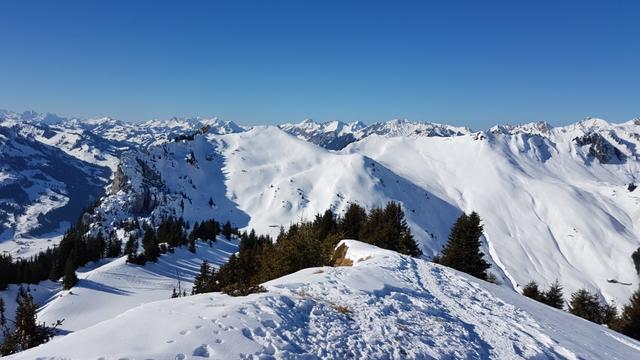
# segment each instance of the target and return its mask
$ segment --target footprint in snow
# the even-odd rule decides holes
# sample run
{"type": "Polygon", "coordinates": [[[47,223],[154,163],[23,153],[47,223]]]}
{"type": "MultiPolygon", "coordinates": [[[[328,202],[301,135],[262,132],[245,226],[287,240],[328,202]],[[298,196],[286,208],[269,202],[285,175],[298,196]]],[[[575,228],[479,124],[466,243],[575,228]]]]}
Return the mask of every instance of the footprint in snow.
{"type": "Polygon", "coordinates": [[[188,330],[183,330],[178,333],[181,335],[186,335],[190,333],[190,331],[188,330]]]}
{"type": "Polygon", "coordinates": [[[274,328],[274,329],[278,327],[278,325],[275,321],[270,319],[267,319],[262,321],[262,325],[268,328],[274,328]]]}
{"type": "Polygon", "coordinates": [[[185,360],[187,359],[186,355],[182,353],[178,353],[177,355],[176,353],[175,360],[185,360]]]}
{"type": "Polygon", "coordinates": [[[213,349],[207,344],[202,344],[202,345],[193,350],[192,356],[197,357],[202,357],[209,358],[213,352],[213,349]]]}

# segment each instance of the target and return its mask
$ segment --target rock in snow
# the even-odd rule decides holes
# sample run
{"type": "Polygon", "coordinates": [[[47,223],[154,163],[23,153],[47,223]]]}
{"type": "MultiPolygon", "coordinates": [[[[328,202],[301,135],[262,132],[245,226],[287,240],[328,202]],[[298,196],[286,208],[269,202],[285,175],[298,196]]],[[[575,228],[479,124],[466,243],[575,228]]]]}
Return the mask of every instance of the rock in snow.
{"type": "Polygon", "coordinates": [[[640,343],[600,326],[525,298],[511,291],[425,261],[404,256],[352,240],[344,240],[349,249],[347,255],[355,264],[351,267],[328,267],[308,269],[265,283],[268,292],[235,298],[217,293],[147,303],[96,325],[53,340],[49,343],[13,356],[8,359],[185,359],[190,358],[241,359],[313,359],[318,358],[395,359],[533,359],[637,359],[640,355],[640,343]]]}

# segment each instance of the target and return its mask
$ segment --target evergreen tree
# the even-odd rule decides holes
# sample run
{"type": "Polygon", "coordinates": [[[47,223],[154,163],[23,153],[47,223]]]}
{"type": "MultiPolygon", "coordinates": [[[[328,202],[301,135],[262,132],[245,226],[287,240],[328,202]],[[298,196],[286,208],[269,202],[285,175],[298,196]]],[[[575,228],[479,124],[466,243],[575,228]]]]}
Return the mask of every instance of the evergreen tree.
{"type": "Polygon", "coordinates": [[[155,233],[152,228],[148,228],[145,232],[143,239],[143,244],[144,260],[149,261],[156,262],[160,254],[160,251],[158,245],[158,241],[155,233]]]}
{"type": "Polygon", "coordinates": [[[5,306],[4,299],[0,297],[0,329],[5,329],[7,325],[7,320],[5,314],[5,306]]]}
{"type": "Polygon", "coordinates": [[[377,246],[383,248],[399,252],[406,255],[415,256],[420,256],[422,253],[414,239],[406,222],[405,217],[400,204],[390,201],[384,209],[376,208],[372,209],[365,222],[360,229],[359,239],[377,246]]]}
{"type": "Polygon", "coordinates": [[[563,288],[560,284],[558,280],[556,280],[547,291],[542,294],[541,301],[546,304],[550,306],[554,307],[558,309],[564,309],[564,299],[563,288]]]}
{"type": "Polygon", "coordinates": [[[11,336],[12,340],[17,346],[17,351],[25,350],[46,342],[52,338],[54,334],[53,329],[37,323],[36,307],[34,303],[31,294],[21,286],[16,299],[17,307],[15,318],[15,330],[11,336]]]}
{"type": "Polygon", "coordinates": [[[444,248],[441,255],[437,260],[441,265],[450,267],[469,274],[481,279],[486,280],[487,276],[486,270],[491,266],[483,259],[483,255],[480,250],[481,246],[480,238],[482,235],[483,229],[480,218],[477,213],[473,212],[468,215],[464,214],[460,216],[452,228],[448,242],[444,248]]]}
{"type": "Polygon", "coordinates": [[[137,240],[132,236],[130,236],[125,245],[125,253],[127,256],[127,262],[132,263],[136,263],[137,261],[137,253],[139,245],[137,240]]]}
{"type": "Polygon", "coordinates": [[[201,264],[199,274],[195,277],[193,286],[192,290],[192,294],[196,294],[205,293],[210,291],[209,286],[212,280],[212,270],[205,259],[201,264]]]}
{"type": "Polygon", "coordinates": [[[626,335],[635,339],[640,340],[640,288],[632,294],[628,304],[624,306],[620,319],[620,331],[626,335]]]}
{"type": "Polygon", "coordinates": [[[324,240],[328,235],[337,231],[337,223],[336,218],[333,212],[329,209],[324,212],[324,215],[317,215],[314,222],[314,226],[316,230],[316,238],[320,241],[324,240]]]}
{"type": "Polygon", "coordinates": [[[195,239],[191,238],[190,240],[189,238],[189,245],[188,250],[193,253],[195,254],[196,252],[195,239]]]}
{"type": "Polygon", "coordinates": [[[233,229],[231,224],[228,220],[223,226],[222,231],[222,233],[227,240],[230,240],[233,232],[233,229]]]}
{"type": "Polygon", "coordinates": [[[632,258],[636,271],[637,274],[640,274],[640,248],[639,248],[633,253],[632,254],[632,258]]]}
{"type": "Polygon", "coordinates": [[[538,301],[542,300],[541,299],[542,295],[538,287],[538,284],[534,281],[532,281],[525,285],[525,286],[522,291],[523,295],[538,301]]]}
{"type": "Polygon", "coordinates": [[[602,323],[607,325],[610,328],[614,330],[619,331],[620,325],[620,317],[618,313],[618,310],[614,303],[609,304],[604,304],[601,309],[602,323]]]}
{"type": "Polygon", "coordinates": [[[75,268],[72,255],[67,260],[65,266],[65,270],[62,283],[63,289],[67,290],[70,289],[77,284],[78,280],[75,270],[75,268]]]}
{"type": "Polygon", "coordinates": [[[591,293],[585,289],[581,289],[571,294],[571,298],[569,304],[569,312],[575,315],[596,323],[602,323],[602,315],[600,303],[596,294],[591,293]]]}
{"type": "Polygon", "coordinates": [[[350,203],[340,223],[340,231],[344,234],[345,238],[352,239],[358,239],[362,226],[366,222],[367,218],[367,214],[365,209],[358,205],[354,203],[350,203]]]}

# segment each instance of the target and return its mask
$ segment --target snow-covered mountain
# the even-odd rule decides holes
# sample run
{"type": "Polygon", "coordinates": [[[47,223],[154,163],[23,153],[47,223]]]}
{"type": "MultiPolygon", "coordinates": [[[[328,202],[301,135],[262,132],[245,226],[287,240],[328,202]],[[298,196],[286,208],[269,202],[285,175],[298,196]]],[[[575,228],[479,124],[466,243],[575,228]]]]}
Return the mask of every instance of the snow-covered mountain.
{"type": "Polygon", "coordinates": [[[397,121],[370,125],[333,122],[322,124],[309,121],[291,125],[244,127],[214,119],[175,119],[132,124],[107,118],[85,120],[30,113],[18,114],[4,111],[0,122],[5,150],[1,157],[0,188],[2,192],[3,240],[0,249],[28,255],[53,243],[67,224],[77,219],[90,198],[104,194],[91,216],[84,216],[93,228],[108,231],[122,220],[135,217],[157,222],[166,215],[182,216],[191,223],[213,218],[222,221],[230,220],[235,226],[275,235],[279,228],[331,208],[340,214],[351,201],[370,209],[392,200],[402,203],[409,224],[427,257],[436,255],[446,241],[451,225],[462,212],[478,211],[485,225],[484,249],[498,278],[508,287],[518,289],[532,279],[544,286],[558,279],[568,294],[584,286],[609,301],[624,304],[640,281],[630,256],[640,245],[638,226],[640,195],[630,184],[638,182],[639,169],[640,120],[617,124],[591,118],[557,128],[545,123],[498,126],[479,132],[443,125],[397,121]],[[68,170],[52,173],[40,164],[64,164],[68,170]]]}
{"type": "MultiPolygon", "coordinates": [[[[311,268],[265,283],[267,292],[236,298],[217,293],[146,303],[109,319],[8,358],[13,359],[51,358],[96,359],[140,358],[169,359],[205,358],[234,359],[310,358],[403,359],[544,359],[634,359],[640,357],[640,343],[603,327],[541,304],[501,287],[487,283],[425,261],[404,256],[355,241],[346,240],[347,257],[353,260],[354,266],[311,268]]],[[[69,306],[95,296],[125,298],[140,291],[139,282],[122,287],[118,265],[108,264],[87,274],[73,294],[65,291],[57,302],[67,299],[69,306]],[[99,286],[92,282],[92,274],[101,274],[99,286]],[[97,295],[100,291],[114,294],[97,295]]],[[[91,307],[94,313],[85,313],[89,318],[112,312],[115,301],[91,307]]],[[[155,267],[147,275],[155,276],[155,267]]]]}
{"type": "Polygon", "coordinates": [[[351,143],[372,135],[377,135],[389,137],[395,137],[399,136],[410,137],[434,137],[432,136],[444,137],[457,136],[470,133],[469,129],[465,128],[433,123],[419,122],[412,122],[407,120],[397,119],[386,122],[372,124],[368,126],[361,122],[345,123],[338,121],[333,121],[324,123],[320,123],[308,119],[296,124],[285,124],[279,125],[279,128],[299,138],[313,143],[331,150],[339,150],[351,143]]]}
{"type": "Polygon", "coordinates": [[[598,292],[604,299],[624,303],[636,287],[612,283],[610,279],[635,285],[639,282],[630,254],[640,246],[638,227],[640,193],[628,191],[628,185],[636,181],[639,171],[637,148],[640,137],[637,123],[609,124],[602,120],[588,119],[572,125],[555,128],[538,123],[454,136],[368,136],[336,152],[297,139],[274,127],[255,127],[248,131],[225,135],[205,134],[186,140],[131,151],[124,154],[109,193],[96,211],[97,225],[108,229],[124,219],[142,217],[157,221],[168,215],[181,216],[191,223],[212,218],[231,221],[236,226],[276,235],[280,226],[311,217],[329,208],[339,213],[352,201],[371,209],[393,200],[401,203],[407,215],[408,222],[427,257],[437,254],[446,241],[451,225],[462,212],[478,211],[485,223],[485,250],[494,266],[494,272],[506,285],[518,289],[532,279],[547,285],[557,279],[570,291],[585,287],[598,292]]]}
{"type": "Polygon", "coordinates": [[[58,147],[47,145],[32,138],[21,135],[17,129],[0,126],[0,249],[25,256],[50,245],[48,240],[64,232],[83,210],[104,193],[104,187],[108,184],[110,172],[108,168],[82,161],[70,155],[58,147]]]}
{"type": "Polygon", "coordinates": [[[88,119],[66,118],[51,114],[42,114],[31,111],[18,113],[0,109],[0,130],[2,151],[0,158],[0,249],[16,256],[26,257],[55,244],[70,224],[76,221],[84,209],[105,193],[105,188],[110,184],[112,175],[117,169],[123,152],[172,141],[179,137],[190,137],[197,133],[226,134],[245,130],[232,122],[203,118],[158,120],[141,123],[128,123],[109,118],[88,119]]]}

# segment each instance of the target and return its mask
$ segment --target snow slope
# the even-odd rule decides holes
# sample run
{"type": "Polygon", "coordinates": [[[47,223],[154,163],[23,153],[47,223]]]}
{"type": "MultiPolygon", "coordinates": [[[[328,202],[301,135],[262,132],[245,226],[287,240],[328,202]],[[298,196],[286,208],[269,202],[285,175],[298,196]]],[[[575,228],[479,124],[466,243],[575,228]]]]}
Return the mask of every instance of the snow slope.
{"type": "Polygon", "coordinates": [[[177,248],[173,254],[169,253],[162,255],[156,263],[148,263],[144,266],[126,264],[126,257],[102,262],[78,271],[79,283],[69,291],[59,291],[46,299],[42,299],[38,302],[45,305],[39,309],[38,320],[53,323],[59,319],[64,319],[63,325],[58,328],[64,333],[78,331],[114,317],[140,305],[170,298],[174,288],[178,288],[178,283],[190,295],[194,277],[198,274],[201,261],[206,260],[214,267],[218,267],[227,261],[228,257],[237,251],[238,240],[228,241],[220,237],[210,246],[198,241],[195,254],[190,253],[186,248],[177,248]]]}
{"type": "Polygon", "coordinates": [[[277,234],[281,225],[286,226],[301,219],[309,219],[329,208],[340,214],[352,201],[366,207],[381,206],[394,199],[404,205],[409,223],[418,239],[422,240],[423,248],[432,253],[444,244],[451,225],[461,211],[432,195],[428,190],[416,186],[372,160],[358,154],[338,154],[295,138],[274,127],[257,127],[245,132],[220,136],[216,135],[196,136],[194,140],[169,143],[126,154],[122,161],[117,183],[96,211],[95,217],[100,225],[106,228],[114,226],[121,220],[135,216],[156,221],[166,216],[181,216],[191,223],[212,218],[222,221],[230,220],[237,228],[253,228],[259,233],[277,234]]]}
{"type": "Polygon", "coordinates": [[[307,269],[266,283],[267,292],[234,298],[218,293],[206,294],[145,304],[111,319],[8,358],[13,359],[94,359],[161,359],[214,358],[219,359],[330,358],[382,359],[469,358],[517,359],[546,358],[571,359],[635,359],[640,357],[640,343],[600,326],[540,304],[500,287],[477,280],[443,267],[397,254],[354,241],[344,241],[349,248],[348,257],[354,260],[354,267],[307,269]]]}
{"type": "Polygon", "coordinates": [[[486,246],[494,262],[500,266],[513,286],[522,286],[532,279],[547,285],[558,279],[569,293],[583,287],[598,291],[604,298],[623,304],[637,287],[638,279],[630,255],[640,246],[639,217],[640,193],[627,191],[627,184],[635,181],[639,173],[636,150],[638,126],[632,123],[612,125],[600,120],[589,120],[570,126],[548,130],[536,135],[530,130],[512,129],[450,138],[386,138],[373,136],[351,145],[343,151],[350,154],[360,154],[372,158],[417,186],[427,189],[450,204],[467,212],[474,210],[484,219],[486,246]],[[618,160],[613,151],[593,154],[589,144],[580,146],[575,139],[591,133],[595,128],[621,150],[623,161],[618,160]],[[606,279],[615,279],[634,284],[630,286],[609,283],[606,279]],[[609,163],[604,163],[596,157],[608,155],[609,163]],[[615,138],[622,139],[618,145],[615,138]]]}

